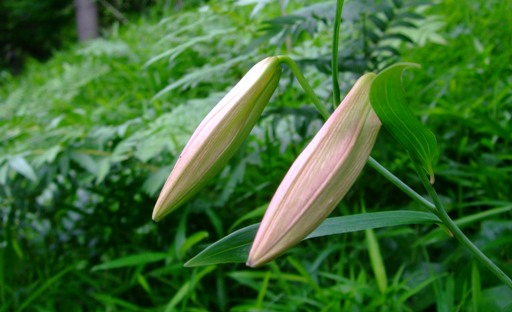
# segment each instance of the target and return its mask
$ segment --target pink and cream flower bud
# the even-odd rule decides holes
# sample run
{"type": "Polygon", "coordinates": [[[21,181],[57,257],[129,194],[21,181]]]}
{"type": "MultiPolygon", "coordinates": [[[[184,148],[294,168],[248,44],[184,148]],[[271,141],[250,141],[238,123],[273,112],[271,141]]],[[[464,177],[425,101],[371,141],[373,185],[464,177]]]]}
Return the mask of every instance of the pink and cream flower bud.
{"type": "Polygon", "coordinates": [[[161,192],[153,211],[153,220],[158,221],[195,195],[210,179],[219,173],[247,137],[257,121],[277,86],[280,78],[281,66],[277,57],[268,57],[255,65],[242,79],[212,110],[205,118],[194,132],[178,159],[161,192]]]}
{"type": "Polygon", "coordinates": [[[362,170],[373,147],[381,125],[380,121],[370,105],[369,96],[370,85],[375,75],[370,73],[360,78],[339,106],[326,122],[317,134],[295,161],[282,181],[271,201],[259,228],[248,258],[247,265],[255,267],[272,260],[289,248],[297,244],[309,234],[330,214],[349,190],[362,170]]]}

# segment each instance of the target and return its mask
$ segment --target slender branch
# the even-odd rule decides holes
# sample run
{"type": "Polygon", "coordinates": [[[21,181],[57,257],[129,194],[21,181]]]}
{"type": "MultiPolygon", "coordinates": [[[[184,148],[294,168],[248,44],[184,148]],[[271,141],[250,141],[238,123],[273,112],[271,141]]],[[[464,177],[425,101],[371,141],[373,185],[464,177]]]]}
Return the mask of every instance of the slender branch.
{"type": "Polygon", "coordinates": [[[335,109],[340,103],[341,99],[340,93],[340,89],[338,77],[338,60],[339,52],[338,54],[339,44],[339,36],[341,20],[342,11],[344,3],[344,0],[337,0],[336,13],[334,24],[333,36],[332,51],[332,59],[331,68],[332,76],[333,98],[333,105],[335,109]]]}
{"type": "Polygon", "coordinates": [[[299,83],[324,119],[327,120],[331,116],[311,87],[298,66],[289,56],[283,55],[277,56],[279,61],[287,65],[295,76],[299,83]]]}
{"type": "Polygon", "coordinates": [[[505,284],[512,289],[512,280],[491,260],[464,234],[447,213],[443,204],[434,188],[430,183],[426,175],[424,175],[421,167],[414,160],[413,162],[416,170],[427,192],[432,199],[437,210],[437,214],[444,224],[452,233],[455,238],[473,254],[475,258],[481,262],[486,267],[505,284]]]}

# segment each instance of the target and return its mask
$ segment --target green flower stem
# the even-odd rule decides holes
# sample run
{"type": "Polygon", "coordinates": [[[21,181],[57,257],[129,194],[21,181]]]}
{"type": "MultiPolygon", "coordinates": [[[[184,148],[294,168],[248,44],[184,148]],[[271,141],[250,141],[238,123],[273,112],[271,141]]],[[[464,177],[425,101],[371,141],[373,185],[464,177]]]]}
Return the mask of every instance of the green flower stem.
{"type": "Polygon", "coordinates": [[[491,260],[475,245],[471,242],[450,217],[447,213],[443,204],[434,188],[430,183],[428,179],[420,165],[413,161],[416,170],[425,188],[432,199],[437,210],[437,214],[444,224],[451,232],[456,239],[464,246],[486,267],[505,284],[512,289],[512,280],[491,260]]]}
{"type": "Polygon", "coordinates": [[[344,0],[337,0],[336,14],[334,22],[333,38],[332,49],[332,63],[331,63],[333,95],[333,104],[335,108],[339,105],[341,101],[340,92],[340,88],[338,78],[338,58],[339,36],[340,28],[342,11],[344,3],[344,0]]]}
{"type": "Polygon", "coordinates": [[[315,93],[303,75],[298,65],[288,56],[284,55],[279,55],[281,56],[277,56],[280,62],[286,64],[290,69],[295,76],[299,83],[324,119],[327,120],[330,115],[329,113],[315,93]]]}
{"type": "Polygon", "coordinates": [[[430,202],[417,193],[411,188],[394,175],[372,157],[369,157],[367,164],[368,164],[387,179],[396,186],[407,195],[420,204],[425,207],[430,211],[437,214],[436,207],[430,202]]]}

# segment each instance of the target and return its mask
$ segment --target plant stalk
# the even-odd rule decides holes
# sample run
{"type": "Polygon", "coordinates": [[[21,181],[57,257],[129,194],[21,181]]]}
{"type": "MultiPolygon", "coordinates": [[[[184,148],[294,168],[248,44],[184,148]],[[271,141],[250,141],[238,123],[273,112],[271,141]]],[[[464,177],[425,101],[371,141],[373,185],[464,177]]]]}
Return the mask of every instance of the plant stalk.
{"type": "Polygon", "coordinates": [[[454,222],[447,213],[443,204],[434,188],[430,183],[420,166],[414,161],[413,162],[416,170],[427,192],[432,199],[437,211],[438,217],[442,220],[444,225],[448,228],[456,239],[472,253],[474,257],[478,260],[506,285],[512,289],[512,280],[469,239],[454,222]]]}
{"type": "Polygon", "coordinates": [[[287,65],[295,76],[299,83],[302,87],[307,95],[308,96],[324,119],[324,121],[328,119],[330,115],[329,113],[315,93],[302,73],[299,67],[289,56],[283,55],[276,56],[282,64],[283,63],[287,65]]]}
{"type": "Polygon", "coordinates": [[[406,184],[388,170],[373,158],[369,157],[367,164],[369,165],[391,182],[391,183],[397,187],[403,192],[415,201],[437,215],[436,207],[433,204],[416,192],[406,184]]]}
{"type": "Polygon", "coordinates": [[[333,107],[335,108],[341,103],[340,89],[338,77],[338,72],[339,40],[339,36],[341,20],[342,13],[344,2],[344,0],[337,0],[336,13],[334,23],[332,51],[331,69],[332,75],[333,99],[333,107]]]}

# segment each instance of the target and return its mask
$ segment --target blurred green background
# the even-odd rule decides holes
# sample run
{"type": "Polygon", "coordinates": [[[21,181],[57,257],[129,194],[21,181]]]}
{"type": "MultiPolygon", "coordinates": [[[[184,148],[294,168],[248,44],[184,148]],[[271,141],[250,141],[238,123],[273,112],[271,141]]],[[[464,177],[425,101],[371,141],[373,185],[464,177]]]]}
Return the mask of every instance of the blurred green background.
{"type": "MultiPolygon", "coordinates": [[[[234,1],[97,1],[101,37],[77,44],[73,5],[62,0],[31,1],[2,1],[0,18],[3,22],[0,80],[0,311],[487,311],[509,311],[512,307],[512,290],[503,285],[442,230],[432,224],[374,230],[388,278],[386,290],[379,286],[369,259],[367,237],[363,232],[307,240],[264,268],[250,269],[241,263],[185,269],[182,264],[211,243],[241,227],[261,221],[265,206],[293,161],[322,124],[322,120],[288,70],[284,71],[280,86],[248,140],[225,169],[193,200],[157,224],[151,220],[152,207],[176,157],[201,119],[253,64],[269,55],[288,54],[298,62],[311,84],[327,106],[331,104],[330,55],[335,2],[242,0],[234,1]]],[[[412,108],[436,135],[441,150],[436,166],[436,187],[452,216],[475,243],[511,277],[512,273],[512,42],[512,1],[456,0],[437,1],[393,0],[345,1],[341,31],[339,76],[343,95],[364,72],[376,72],[399,60],[421,63],[422,69],[407,71],[403,83],[412,108]]],[[[332,215],[403,209],[421,209],[369,167],[332,215]]],[[[407,156],[383,130],[371,155],[419,192],[423,190],[407,156]]]]}

